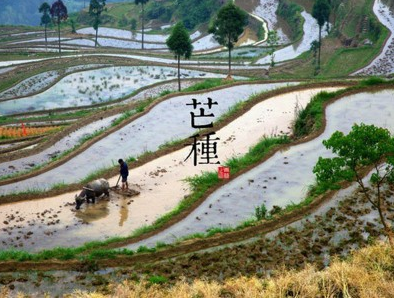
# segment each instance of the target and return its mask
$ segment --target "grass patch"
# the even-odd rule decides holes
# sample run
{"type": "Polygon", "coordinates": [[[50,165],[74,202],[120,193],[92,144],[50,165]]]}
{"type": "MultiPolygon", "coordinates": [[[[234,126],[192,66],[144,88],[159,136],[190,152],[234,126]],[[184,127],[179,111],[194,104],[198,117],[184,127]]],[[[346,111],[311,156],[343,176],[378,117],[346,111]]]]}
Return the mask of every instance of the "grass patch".
{"type": "Polygon", "coordinates": [[[372,77],[365,80],[360,81],[358,85],[344,89],[339,90],[334,92],[329,92],[323,91],[315,95],[305,108],[301,110],[297,113],[297,117],[295,122],[293,126],[293,132],[296,137],[302,137],[307,135],[321,128],[323,124],[324,103],[348,91],[358,89],[369,86],[384,85],[392,85],[394,82],[394,80],[387,80],[387,81],[377,77],[372,77]]]}
{"type": "Polygon", "coordinates": [[[326,77],[336,77],[350,74],[367,65],[378,55],[383,45],[386,38],[389,33],[387,29],[383,27],[380,34],[378,39],[373,46],[363,46],[356,48],[342,48],[337,50],[331,55],[329,57],[325,55],[322,61],[322,65],[324,65],[321,70],[321,76],[326,77]]]}
{"type": "Polygon", "coordinates": [[[168,279],[166,277],[158,275],[159,276],[153,275],[155,276],[152,276],[148,278],[148,282],[152,284],[163,284],[168,282],[168,279]]]}
{"type": "Polygon", "coordinates": [[[187,88],[183,89],[183,92],[193,92],[208,89],[220,86],[226,85],[232,82],[228,81],[226,81],[222,79],[218,78],[213,78],[211,79],[207,79],[201,82],[195,84],[187,88]]]}

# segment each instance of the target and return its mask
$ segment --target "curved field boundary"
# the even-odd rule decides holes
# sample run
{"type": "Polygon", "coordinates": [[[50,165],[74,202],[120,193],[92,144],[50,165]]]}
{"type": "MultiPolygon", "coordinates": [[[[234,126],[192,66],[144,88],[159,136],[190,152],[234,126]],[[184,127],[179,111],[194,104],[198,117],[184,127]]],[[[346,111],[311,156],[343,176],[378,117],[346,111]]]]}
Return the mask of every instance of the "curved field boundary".
{"type": "MultiPolygon", "coordinates": [[[[121,128],[149,112],[152,108],[163,101],[175,96],[179,96],[176,94],[168,95],[153,103],[142,113],[136,114],[116,127],[113,127],[98,137],[83,144],[80,148],[64,158],[51,164],[47,167],[41,169],[35,172],[22,176],[0,182],[0,186],[21,181],[28,178],[33,177],[46,171],[53,169],[71,159],[85,150],[92,144],[121,128]]],[[[263,94],[256,99],[248,103],[243,110],[225,120],[216,124],[215,129],[219,129],[240,116],[254,105],[259,102],[273,96],[289,92],[319,87],[348,86],[355,83],[343,82],[330,82],[328,83],[319,83],[294,86],[268,92],[263,94]]],[[[77,183],[55,190],[50,190],[44,193],[38,194],[23,194],[5,195],[0,198],[0,204],[48,197],[63,193],[66,191],[76,190],[82,187],[81,183],[77,183]]],[[[139,166],[153,159],[174,151],[184,147],[180,144],[169,148],[163,149],[139,159],[133,166],[139,166]]],[[[109,178],[117,174],[117,169],[114,168],[103,175],[105,178],[109,178]]],[[[198,94],[206,92],[206,89],[199,92],[190,92],[183,94],[198,94]]],[[[210,90],[219,90],[229,87],[225,85],[210,90]]],[[[251,83],[240,82],[232,85],[233,86],[251,83]]],[[[117,109],[124,111],[124,106],[117,109]]],[[[100,117],[100,114],[93,116],[96,117],[100,117]]],[[[253,82],[257,84],[259,82],[253,82]]]]}
{"type": "MultiPolygon", "coordinates": [[[[113,107],[109,110],[103,111],[98,114],[91,116],[85,118],[77,123],[73,123],[70,127],[60,132],[55,136],[49,140],[44,144],[38,148],[33,149],[25,152],[20,152],[5,156],[0,156],[0,162],[12,160],[22,158],[32,154],[34,154],[51,146],[56,142],[71,132],[84,126],[91,122],[98,120],[101,117],[106,116],[104,117],[115,115],[115,113],[122,113],[126,109],[131,109],[143,101],[139,100],[139,101],[129,103],[125,106],[120,107],[113,107]]],[[[284,81],[256,81],[252,82],[237,82],[233,84],[228,84],[213,88],[209,91],[213,91],[244,84],[260,84],[279,83],[284,81]]],[[[139,93],[150,88],[163,84],[159,82],[154,84],[141,88],[129,95],[124,100],[130,99],[130,96],[134,96],[139,93]]],[[[204,93],[207,90],[202,90],[198,92],[184,92],[180,94],[184,95],[204,93]]],[[[174,93],[162,98],[164,100],[168,99],[172,97],[179,96],[180,93],[174,93]]],[[[57,112],[64,111],[64,109],[56,109],[51,111],[56,113],[57,112]]],[[[176,82],[177,79],[166,81],[166,83],[176,82]]],[[[205,80],[198,78],[194,81],[199,82],[205,80]]],[[[24,115],[30,115],[30,113],[25,113],[24,115]]],[[[21,122],[18,119],[17,123],[21,122]]],[[[159,103],[160,101],[156,102],[159,103]]]]}
{"type": "Polygon", "coordinates": [[[40,136],[36,136],[29,138],[23,138],[16,140],[19,142],[15,142],[3,143],[4,144],[9,144],[23,142],[22,144],[16,145],[8,148],[0,149],[0,154],[4,154],[19,150],[36,144],[42,142],[45,137],[45,135],[38,135],[40,136]]]}
{"type": "MultiPolygon", "coordinates": [[[[141,262],[152,263],[166,258],[175,257],[213,247],[241,241],[261,234],[265,234],[287,225],[301,219],[315,210],[328,201],[335,195],[337,191],[330,191],[314,199],[314,201],[307,206],[301,208],[287,213],[271,221],[265,221],[250,227],[241,230],[215,236],[209,238],[185,241],[177,246],[172,246],[153,253],[138,254],[128,257],[121,256],[114,259],[98,259],[93,262],[102,268],[128,266],[141,262]]],[[[87,265],[87,261],[67,261],[49,260],[38,262],[16,262],[14,261],[0,262],[0,271],[3,272],[15,271],[15,269],[20,271],[27,270],[77,270],[83,268],[87,265]]],[[[324,104],[324,110],[330,104],[346,96],[362,92],[375,91],[385,89],[392,89],[392,86],[378,86],[362,88],[348,91],[332,99],[324,104]]],[[[299,141],[292,142],[292,145],[308,142],[318,136],[325,130],[326,122],[326,117],[324,113],[323,120],[323,125],[320,130],[299,141]]],[[[119,247],[119,243],[107,246],[107,248],[119,247]]],[[[342,183],[343,188],[351,185],[351,182],[342,183]]],[[[286,146],[282,147],[274,151],[283,150],[286,146]]],[[[368,173],[370,169],[365,169],[364,174],[368,173]]],[[[250,170],[246,168],[243,172],[250,170]]]]}
{"type": "MultiPolygon", "coordinates": [[[[332,199],[338,191],[334,190],[315,198],[313,202],[307,206],[301,208],[287,213],[270,221],[264,221],[256,225],[232,232],[217,235],[203,239],[188,240],[174,246],[170,246],[158,251],[149,253],[141,253],[130,256],[118,256],[115,258],[93,260],[90,264],[88,261],[72,260],[65,261],[57,260],[48,260],[36,262],[32,261],[26,261],[22,262],[14,261],[0,261],[0,272],[9,272],[35,270],[36,271],[59,270],[82,270],[92,263],[99,268],[108,268],[130,266],[140,263],[154,263],[165,259],[178,257],[186,254],[195,253],[209,248],[221,246],[242,241],[272,232],[302,219],[313,212],[332,199]]],[[[351,182],[344,182],[341,187],[347,187],[351,185],[351,182]]],[[[118,243],[105,247],[112,248],[118,247],[118,243]]],[[[366,174],[372,169],[370,167],[363,172],[366,174]]]]}
{"type": "MultiPolygon", "coordinates": [[[[62,79],[69,75],[85,71],[96,70],[112,66],[110,65],[106,65],[108,66],[99,66],[85,69],[81,70],[77,70],[70,72],[66,73],[66,69],[53,70],[60,72],[56,79],[54,79],[51,83],[47,85],[43,88],[37,91],[29,93],[25,95],[21,96],[16,96],[4,99],[0,99],[0,102],[2,102],[33,96],[41,93],[47,90],[55,85],[62,79]]],[[[2,92],[5,92],[21,83],[27,79],[23,79],[19,81],[18,81],[8,88],[3,90],[2,92]]]]}
{"type": "MultiPolygon", "coordinates": [[[[394,85],[385,86],[376,86],[350,90],[343,93],[324,103],[324,108],[323,123],[321,128],[304,138],[296,140],[288,144],[278,146],[257,163],[244,169],[232,176],[231,180],[235,179],[240,176],[261,164],[273,156],[276,152],[281,151],[293,146],[309,142],[319,136],[324,132],[326,125],[326,107],[332,103],[345,97],[363,92],[374,91],[389,89],[394,89],[394,85]]],[[[151,232],[120,242],[110,244],[105,248],[117,248],[136,243],[140,241],[151,237],[163,231],[171,226],[187,217],[191,213],[214,192],[230,181],[223,181],[204,194],[204,196],[197,201],[188,209],[173,218],[163,226],[151,232]]],[[[330,191],[325,194],[315,198],[311,204],[294,211],[288,213],[273,221],[269,221],[246,229],[247,232],[250,228],[253,232],[256,229],[263,229],[264,233],[273,231],[274,229],[270,228],[270,230],[266,231],[265,225],[272,226],[277,222],[282,223],[282,218],[287,222],[284,224],[280,224],[281,227],[300,219],[312,211],[318,208],[324,203],[330,200],[337,191],[330,191]]],[[[223,244],[245,240],[253,236],[252,231],[250,237],[244,237],[243,234],[244,229],[240,230],[217,236],[217,237],[225,239],[227,234],[231,239],[232,235],[236,235],[236,241],[224,242],[223,244]]],[[[348,187],[351,183],[342,183],[343,187],[348,187]]],[[[363,174],[367,174],[371,169],[367,168],[363,174]]],[[[203,249],[210,247],[208,246],[200,249],[203,249]]],[[[198,242],[201,240],[194,240],[198,242]]]]}

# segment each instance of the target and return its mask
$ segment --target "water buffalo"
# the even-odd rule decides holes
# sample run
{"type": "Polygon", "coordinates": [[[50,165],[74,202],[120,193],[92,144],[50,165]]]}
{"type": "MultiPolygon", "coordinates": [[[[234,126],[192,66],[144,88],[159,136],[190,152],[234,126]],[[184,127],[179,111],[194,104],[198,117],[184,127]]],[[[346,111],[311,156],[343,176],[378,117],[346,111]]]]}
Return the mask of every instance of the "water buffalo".
{"type": "Polygon", "coordinates": [[[91,203],[89,202],[95,203],[95,199],[100,196],[104,194],[104,195],[109,196],[109,183],[106,179],[101,178],[99,179],[98,179],[88,183],[83,189],[79,195],[75,195],[76,207],[77,211],[80,207],[84,202],[91,203]]]}

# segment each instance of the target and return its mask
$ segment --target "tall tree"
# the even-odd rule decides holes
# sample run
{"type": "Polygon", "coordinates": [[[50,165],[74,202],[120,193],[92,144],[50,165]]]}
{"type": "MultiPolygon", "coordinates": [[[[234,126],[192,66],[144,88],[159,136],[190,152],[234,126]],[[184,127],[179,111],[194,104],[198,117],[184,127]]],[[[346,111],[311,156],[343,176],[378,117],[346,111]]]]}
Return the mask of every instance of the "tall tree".
{"type": "Polygon", "coordinates": [[[105,11],[106,0],[92,0],[90,1],[89,10],[89,14],[94,17],[93,27],[96,31],[95,42],[95,47],[97,47],[97,43],[98,29],[100,22],[100,17],[102,12],[105,11]]]}
{"type": "Polygon", "coordinates": [[[278,45],[279,39],[278,34],[277,36],[277,31],[273,30],[272,30],[268,32],[267,43],[270,48],[268,52],[268,53],[271,57],[271,66],[272,68],[275,64],[274,60],[275,56],[275,51],[278,45]]]}
{"type": "Polygon", "coordinates": [[[59,51],[60,56],[61,55],[61,51],[60,32],[60,23],[63,21],[67,20],[68,16],[67,12],[67,8],[62,1],[63,0],[56,0],[52,5],[50,9],[50,12],[53,22],[57,24],[58,28],[59,51]]]}
{"type": "Polygon", "coordinates": [[[337,131],[327,140],[323,140],[323,144],[327,149],[331,149],[337,156],[332,158],[324,158],[320,157],[316,165],[313,170],[319,183],[324,183],[327,185],[334,186],[339,182],[343,180],[351,181],[355,180],[361,188],[362,194],[378,212],[381,223],[392,247],[394,247],[394,238],[393,231],[385,215],[389,202],[387,202],[383,190],[384,185],[388,183],[393,185],[394,179],[394,140],[387,129],[377,127],[373,125],[355,124],[349,134],[345,135],[341,132],[337,131]],[[370,178],[370,183],[371,189],[364,184],[362,172],[367,165],[373,168],[373,172],[370,178]],[[386,164],[381,164],[384,159],[386,164]]]}
{"type": "Polygon", "coordinates": [[[144,5],[150,0],[135,0],[135,3],[136,5],[141,4],[142,8],[141,18],[142,34],[142,49],[144,49],[144,5]]]}
{"type": "Polygon", "coordinates": [[[319,41],[318,62],[318,67],[316,68],[320,69],[320,65],[321,47],[321,34],[322,28],[325,23],[329,21],[329,17],[330,15],[331,9],[330,5],[327,0],[316,0],[313,6],[312,12],[312,16],[316,19],[319,27],[319,41]]]}
{"type": "Polygon", "coordinates": [[[47,27],[49,23],[50,25],[51,19],[49,13],[50,9],[50,5],[46,2],[43,2],[39,8],[39,12],[43,14],[41,18],[40,26],[44,25],[45,31],[45,42],[47,48],[47,27]]]}
{"type": "Polygon", "coordinates": [[[209,29],[209,33],[213,33],[215,39],[222,45],[227,47],[229,52],[229,72],[228,76],[231,77],[231,51],[238,40],[238,37],[243,33],[244,29],[248,22],[248,17],[247,13],[242,10],[231,2],[227,2],[219,11],[215,20],[212,25],[209,29]]]}
{"type": "Polygon", "coordinates": [[[181,91],[180,74],[180,57],[182,56],[188,60],[191,56],[193,48],[189,33],[184,26],[182,22],[178,22],[174,27],[170,35],[166,41],[167,46],[169,47],[170,51],[174,53],[175,57],[178,61],[178,90],[181,91]]]}

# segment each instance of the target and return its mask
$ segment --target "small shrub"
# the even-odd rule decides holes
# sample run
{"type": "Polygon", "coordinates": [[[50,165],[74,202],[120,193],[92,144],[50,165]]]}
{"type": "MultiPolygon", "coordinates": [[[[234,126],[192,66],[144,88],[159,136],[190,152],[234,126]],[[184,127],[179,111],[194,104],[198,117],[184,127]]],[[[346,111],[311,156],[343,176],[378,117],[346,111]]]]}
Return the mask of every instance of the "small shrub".
{"type": "Polygon", "coordinates": [[[270,212],[271,217],[272,216],[281,212],[282,210],[283,209],[279,206],[274,205],[270,212]]]}
{"type": "Polygon", "coordinates": [[[255,207],[255,215],[257,219],[257,220],[261,220],[266,218],[267,212],[267,210],[265,204],[263,204],[260,206],[255,207]]]}
{"type": "Polygon", "coordinates": [[[168,279],[166,277],[158,275],[159,276],[154,276],[156,275],[152,276],[147,280],[152,284],[163,284],[168,282],[168,279]]]}
{"type": "Polygon", "coordinates": [[[170,94],[171,92],[172,91],[165,89],[167,90],[163,90],[160,94],[160,96],[164,96],[170,94]]]}

